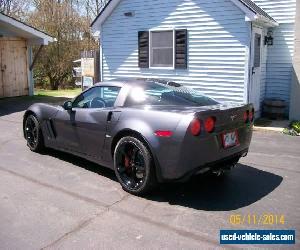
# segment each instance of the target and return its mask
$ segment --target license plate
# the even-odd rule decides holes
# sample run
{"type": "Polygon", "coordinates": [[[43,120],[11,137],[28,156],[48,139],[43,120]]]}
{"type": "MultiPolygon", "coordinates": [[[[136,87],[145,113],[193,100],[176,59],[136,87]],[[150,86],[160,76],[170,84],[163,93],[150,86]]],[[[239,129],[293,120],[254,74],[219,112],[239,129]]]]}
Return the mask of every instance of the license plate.
{"type": "Polygon", "coordinates": [[[239,144],[238,135],[237,131],[233,131],[233,132],[224,133],[222,136],[223,146],[225,148],[229,148],[235,146],[239,144]]]}

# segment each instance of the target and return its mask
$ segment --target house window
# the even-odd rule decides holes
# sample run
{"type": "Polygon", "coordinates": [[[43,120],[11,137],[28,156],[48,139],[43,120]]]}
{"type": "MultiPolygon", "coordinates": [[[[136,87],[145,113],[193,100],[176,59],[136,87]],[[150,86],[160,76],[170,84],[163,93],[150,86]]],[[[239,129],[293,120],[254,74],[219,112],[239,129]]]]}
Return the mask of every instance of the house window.
{"type": "Polygon", "coordinates": [[[150,34],[150,67],[173,67],[174,65],[174,32],[172,31],[151,31],[150,34]]]}
{"type": "Polygon", "coordinates": [[[170,31],[138,31],[138,66],[141,68],[147,68],[151,67],[175,69],[187,69],[188,59],[188,33],[186,29],[178,29],[170,31]]]}

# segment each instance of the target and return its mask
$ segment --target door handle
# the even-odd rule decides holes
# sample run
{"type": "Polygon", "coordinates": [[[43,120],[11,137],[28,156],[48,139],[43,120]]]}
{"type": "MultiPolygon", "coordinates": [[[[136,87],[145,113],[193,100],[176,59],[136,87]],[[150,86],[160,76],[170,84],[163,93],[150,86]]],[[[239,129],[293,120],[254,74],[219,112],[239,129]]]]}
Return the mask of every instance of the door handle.
{"type": "Polygon", "coordinates": [[[112,119],[113,113],[114,112],[110,111],[107,116],[107,122],[110,122],[112,119]]]}
{"type": "Polygon", "coordinates": [[[256,74],[255,73],[255,67],[252,67],[252,75],[256,74]]]}

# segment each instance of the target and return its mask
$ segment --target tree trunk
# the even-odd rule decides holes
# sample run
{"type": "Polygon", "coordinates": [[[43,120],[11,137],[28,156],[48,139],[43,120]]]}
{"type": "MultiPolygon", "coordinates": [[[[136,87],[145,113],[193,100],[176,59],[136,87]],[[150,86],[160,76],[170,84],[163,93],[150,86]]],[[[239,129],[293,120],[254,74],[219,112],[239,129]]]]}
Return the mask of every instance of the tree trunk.
{"type": "Polygon", "coordinates": [[[58,90],[58,86],[57,81],[55,78],[48,76],[49,77],[50,87],[51,90],[58,90]]]}

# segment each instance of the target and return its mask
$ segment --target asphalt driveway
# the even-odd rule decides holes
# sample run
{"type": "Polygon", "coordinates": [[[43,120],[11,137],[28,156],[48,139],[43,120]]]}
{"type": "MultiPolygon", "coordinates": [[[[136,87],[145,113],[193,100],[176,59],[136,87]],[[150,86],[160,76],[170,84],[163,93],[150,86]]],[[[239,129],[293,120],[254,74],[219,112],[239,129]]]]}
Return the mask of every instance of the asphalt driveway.
{"type": "MultiPolygon", "coordinates": [[[[43,155],[33,153],[26,147],[26,143],[22,136],[22,116],[25,109],[36,100],[29,98],[0,99],[0,249],[7,249],[126,249],[159,249],[197,249],[222,247],[219,243],[219,229],[295,229],[300,232],[300,138],[290,137],[277,133],[255,132],[249,155],[241,161],[228,177],[220,180],[205,176],[196,177],[187,183],[162,185],[158,190],[148,197],[140,198],[129,195],[122,190],[117,182],[113,172],[102,167],[79,158],[52,150],[43,155]],[[284,215],[284,224],[259,225],[252,222],[239,225],[231,225],[230,220],[231,215],[254,216],[260,217],[265,214],[284,215]]],[[[63,99],[47,98],[38,101],[53,102],[63,101],[63,99]]],[[[300,249],[298,233],[294,248],[300,249]]]]}

